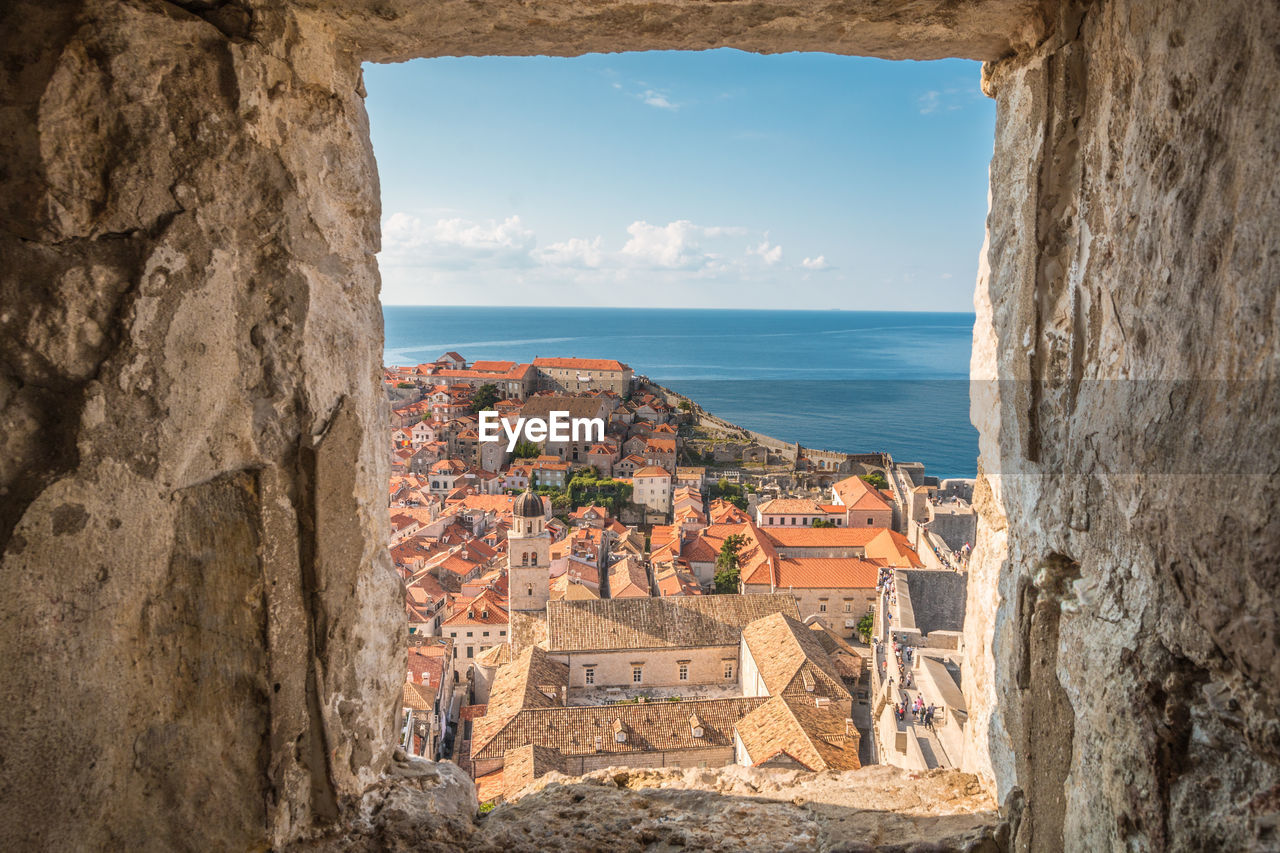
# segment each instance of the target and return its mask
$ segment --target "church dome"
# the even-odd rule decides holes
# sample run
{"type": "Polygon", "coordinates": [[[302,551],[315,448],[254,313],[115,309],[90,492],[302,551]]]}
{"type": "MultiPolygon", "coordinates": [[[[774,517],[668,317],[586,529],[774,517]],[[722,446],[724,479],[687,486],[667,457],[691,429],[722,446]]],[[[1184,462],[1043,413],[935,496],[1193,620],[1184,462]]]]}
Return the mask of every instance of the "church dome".
{"type": "Polygon", "coordinates": [[[516,498],[513,505],[513,512],[514,516],[525,518],[542,518],[546,512],[541,498],[530,490],[526,491],[516,498]]]}

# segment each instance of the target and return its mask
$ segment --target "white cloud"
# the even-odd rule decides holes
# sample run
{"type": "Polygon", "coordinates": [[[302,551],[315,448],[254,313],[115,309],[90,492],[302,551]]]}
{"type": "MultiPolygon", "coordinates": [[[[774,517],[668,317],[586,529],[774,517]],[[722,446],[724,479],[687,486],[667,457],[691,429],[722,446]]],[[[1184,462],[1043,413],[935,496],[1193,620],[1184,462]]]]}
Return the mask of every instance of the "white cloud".
{"type": "Polygon", "coordinates": [[[807,269],[812,270],[823,270],[829,267],[824,255],[820,255],[813,258],[807,257],[802,260],[802,266],[807,269]]]}
{"type": "Polygon", "coordinates": [[[757,255],[761,258],[766,265],[773,265],[780,261],[782,256],[782,247],[779,245],[771,245],[767,238],[757,246],[748,248],[746,253],[757,255]]]}
{"type": "Polygon", "coordinates": [[[524,226],[518,216],[513,215],[500,222],[490,220],[484,224],[460,218],[441,219],[431,222],[403,213],[395,213],[384,222],[382,262],[394,266],[428,266],[459,269],[475,266],[496,266],[527,265],[530,259],[529,254],[536,244],[535,233],[524,226]]]}
{"type": "Polygon", "coordinates": [[[744,281],[781,264],[783,250],[765,235],[736,226],[700,225],[684,218],[657,225],[638,219],[626,227],[626,234],[577,236],[540,245],[534,230],[514,214],[503,219],[475,220],[458,217],[432,219],[401,212],[388,216],[383,222],[383,249],[378,262],[397,287],[408,281],[432,282],[431,286],[443,286],[443,282],[525,280],[559,286],[571,284],[589,287],[605,282],[624,282],[640,274],[656,281],[744,281]]]}
{"type": "Polygon", "coordinates": [[[600,268],[604,255],[602,248],[602,237],[597,236],[593,239],[573,238],[534,250],[533,255],[543,265],[576,268],[600,268]]]}
{"type": "Polygon", "coordinates": [[[709,257],[700,248],[700,237],[718,235],[708,235],[708,229],[698,226],[688,220],[677,220],[662,226],[652,225],[644,221],[634,221],[626,230],[631,236],[622,249],[622,254],[642,263],[670,269],[693,269],[704,266],[709,257]]]}
{"type": "Polygon", "coordinates": [[[962,109],[983,97],[980,90],[972,86],[954,86],[938,90],[929,90],[916,99],[920,114],[925,115],[943,111],[948,112],[962,109]]]}
{"type": "Polygon", "coordinates": [[[646,104],[654,107],[673,111],[677,110],[679,105],[672,102],[669,98],[667,94],[651,89],[647,89],[638,97],[646,104]]]}

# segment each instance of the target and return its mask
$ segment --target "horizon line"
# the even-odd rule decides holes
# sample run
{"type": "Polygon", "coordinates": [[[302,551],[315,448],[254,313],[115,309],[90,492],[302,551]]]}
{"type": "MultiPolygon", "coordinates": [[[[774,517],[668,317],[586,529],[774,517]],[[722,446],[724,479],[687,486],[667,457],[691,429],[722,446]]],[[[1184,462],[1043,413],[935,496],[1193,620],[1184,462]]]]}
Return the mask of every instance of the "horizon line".
{"type": "Polygon", "coordinates": [[[965,316],[972,316],[977,313],[973,311],[956,311],[909,309],[816,308],[774,308],[770,307],[748,308],[736,308],[673,306],[646,306],[624,305],[594,306],[564,305],[533,305],[451,304],[390,303],[381,303],[382,308],[422,307],[429,308],[517,308],[523,310],[633,310],[679,311],[800,313],[804,312],[813,313],[907,313],[930,314],[951,314],[965,316]]]}

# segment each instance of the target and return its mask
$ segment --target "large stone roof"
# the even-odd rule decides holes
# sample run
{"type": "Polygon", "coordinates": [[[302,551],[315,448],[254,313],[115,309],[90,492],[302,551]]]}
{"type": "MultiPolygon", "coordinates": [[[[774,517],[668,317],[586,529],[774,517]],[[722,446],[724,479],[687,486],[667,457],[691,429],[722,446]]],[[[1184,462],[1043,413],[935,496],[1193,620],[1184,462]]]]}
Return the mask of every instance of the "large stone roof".
{"type": "Polygon", "coordinates": [[[785,695],[809,700],[813,697],[824,696],[834,700],[847,702],[852,698],[843,685],[840,674],[817,636],[799,620],[781,613],[776,613],[751,623],[741,632],[767,692],[772,696],[785,695]]]}
{"type": "Polygon", "coordinates": [[[592,601],[553,601],[548,603],[547,648],[553,652],[618,649],[682,648],[737,645],[745,626],[756,619],[776,613],[798,618],[797,604],[791,594],[685,596],[664,598],[638,598],[592,601]]]}
{"type": "Polygon", "coordinates": [[[859,734],[834,707],[822,708],[796,701],[790,701],[780,696],[771,698],[756,708],[736,725],[737,734],[753,764],[759,764],[786,755],[813,771],[858,769],[860,765],[858,757],[859,734]]]}
{"type": "MultiPolygon", "coordinates": [[[[739,697],[726,699],[630,704],[536,708],[522,711],[491,737],[473,740],[472,759],[503,758],[507,751],[530,745],[552,748],[565,755],[622,754],[732,746],[734,726],[756,708],[767,701],[767,697],[739,697]],[[695,737],[691,718],[697,716],[703,737],[695,737]],[[625,733],[625,740],[619,742],[614,735],[620,730],[625,733]]],[[[476,723],[479,727],[486,717],[476,723]]]]}

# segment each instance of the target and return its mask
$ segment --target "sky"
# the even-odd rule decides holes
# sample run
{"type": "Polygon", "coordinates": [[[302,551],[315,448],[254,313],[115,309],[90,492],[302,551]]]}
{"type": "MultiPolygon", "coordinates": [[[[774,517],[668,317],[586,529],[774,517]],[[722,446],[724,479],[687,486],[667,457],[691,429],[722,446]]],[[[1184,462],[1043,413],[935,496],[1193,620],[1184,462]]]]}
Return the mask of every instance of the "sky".
{"type": "Polygon", "coordinates": [[[898,62],[817,54],[758,55],[725,50],[594,55],[572,58],[524,57],[443,58],[364,67],[365,88],[382,195],[382,300],[387,305],[506,305],[970,311],[987,207],[987,171],[993,147],[994,103],[979,92],[980,63],[968,61],[898,62]]]}

